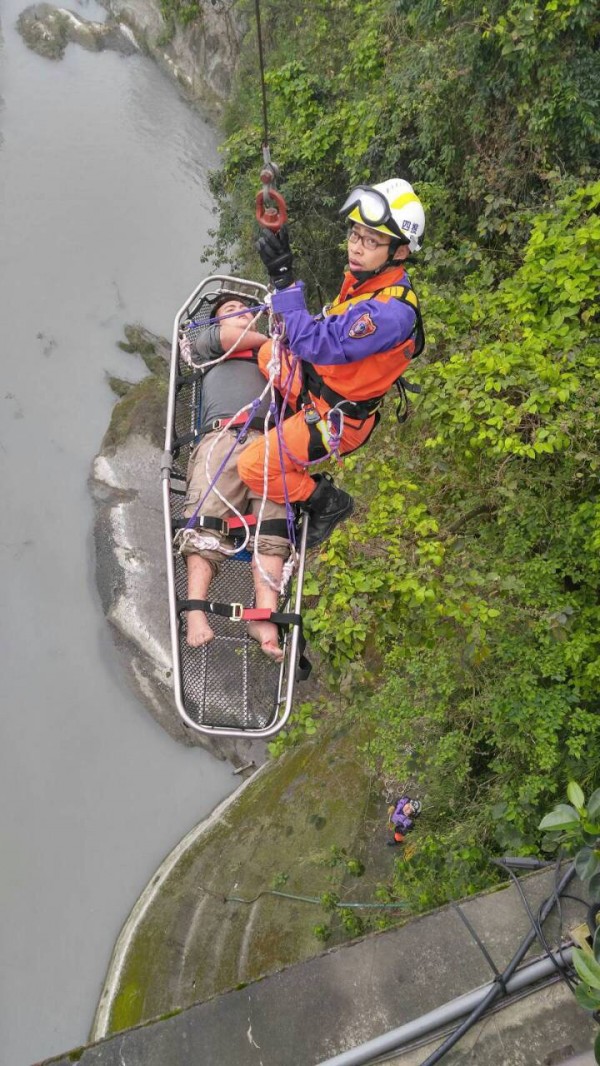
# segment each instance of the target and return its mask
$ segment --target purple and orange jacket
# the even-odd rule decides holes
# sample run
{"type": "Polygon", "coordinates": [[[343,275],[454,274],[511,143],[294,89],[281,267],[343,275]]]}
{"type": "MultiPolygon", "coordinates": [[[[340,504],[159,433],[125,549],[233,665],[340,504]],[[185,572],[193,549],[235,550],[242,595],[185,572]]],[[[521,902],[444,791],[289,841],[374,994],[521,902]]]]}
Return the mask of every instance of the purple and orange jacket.
{"type": "Polygon", "coordinates": [[[413,828],[414,822],[412,818],[404,815],[403,810],[404,805],[410,801],[410,797],[404,796],[399,799],[393,812],[390,817],[390,821],[396,828],[402,832],[407,832],[413,828]]]}
{"type": "Polygon", "coordinates": [[[273,310],[284,317],[289,348],[301,359],[313,365],[326,386],[350,400],[357,401],[383,396],[407,367],[416,349],[416,333],[420,318],[417,300],[403,266],[394,266],[360,284],[351,272],[346,272],[339,295],[319,316],[313,317],[306,308],[303,282],[273,294],[273,310]]]}

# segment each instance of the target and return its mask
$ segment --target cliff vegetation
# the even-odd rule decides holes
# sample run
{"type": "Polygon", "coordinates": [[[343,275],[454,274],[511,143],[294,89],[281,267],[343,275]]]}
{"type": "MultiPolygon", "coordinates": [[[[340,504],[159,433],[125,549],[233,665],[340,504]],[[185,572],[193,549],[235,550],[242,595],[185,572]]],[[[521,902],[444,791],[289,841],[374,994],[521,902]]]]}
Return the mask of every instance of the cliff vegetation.
{"type": "MultiPolygon", "coordinates": [[[[600,399],[598,295],[600,281],[598,12],[590,0],[461,0],[453,5],[432,0],[330,0],[288,5],[262,0],[271,155],[281,167],[297,270],[309,287],[314,308],[338,289],[344,233],[336,213],[348,187],[399,175],[414,183],[427,208],[428,226],[424,250],[409,272],[423,304],[429,346],[409,375],[423,387],[407,426],[397,426],[393,400],[370,446],[346,462],[342,483],[358,500],[357,514],[320,551],[309,577],[307,631],[328,660],[331,683],[369,731],[361,756],[387,780],[417,787],[426,807],[401,873],[401,894],[422,908],[478,890],[490,882],[490,855],[535,853],[544,844],[535,826],[571,778],[592,789],[599,779],[600,521],[598,422],[600,399]]],[[[215,263],[231,259],[244,274],[263,276],[254,249],[253,203],[260,171],[262,130],[256,40],[251,29],[241,55],[237,84],[225,116],[224,164],[211,180],[221,213],[213,251],[215,263]]]]}

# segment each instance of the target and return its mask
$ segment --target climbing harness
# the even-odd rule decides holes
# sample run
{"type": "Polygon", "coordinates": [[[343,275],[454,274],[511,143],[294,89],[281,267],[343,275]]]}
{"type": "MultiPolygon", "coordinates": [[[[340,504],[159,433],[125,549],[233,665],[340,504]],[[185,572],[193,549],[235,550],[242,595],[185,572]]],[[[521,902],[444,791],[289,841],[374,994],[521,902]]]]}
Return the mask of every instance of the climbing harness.
{"type": "Polygon", "coordinates": [[[197,367],[193,357],[193,339],[210,324],[210,310],[220,293],[254,304],[249,330],[265,310],[266,288],[258,283],[224,275],[211,275],[198,285],[174,319],[165,446],[162,463],[163,496],[174,690],[177,709],[188,729],[211,735],[270,737],[281,729],[291,713],[295,681],[307,677],[311,667],[304,655],[301,610],[308,521],[297,514],[287,499],[285,520],[265,520],[267,455],[264,490],[258,515],[246,515],[232,505],[218,486],[222,467],[244,441],[248,430],[261,428],[269,442],[268,430],[278,424],[279,412],[272,380],[280,370],[280,342],[277,321],[270,315],[269,326],[273,341],[272,364],[262,394],[230,417],[213,420],[206,427],[200,422],[203,379],[218,365],[239,355],[229,352],[197,367]],[[251,562],[271,588],[274,582],[262,567],[257,547],[260,534],[286,537],[290,542],[290,559],[285,563],[277,610],[256,608],[251,562]],[[218,550],[222,560],[205,600],[188,600],[185,548],[218,550]],[[206,433],[214,435],[204,463],[208,487],[191,516],[185,516],[186,474],[190,453],[206,433]],[[269,621],[277,625],[284,659],[280,664],[269,659],[248,633],[248,622],[269,621]],[[196,648],[187,643],[188,613],[199,609],[208,616],[216,639],[196,648]],[[202,514],[203,503],[210,492],[220,499],[228,512],[224,519],[202,514]],[[226,458],[213,470],[212,454],[219,440],[225,441],[226,458]],[[262,400],[271,397],[265,417],[256,415],[262,400]],[[253,534],[255,540],[253,554],[246,549],[253,534]]]}
{"type": "MultiPolygon", "coordinates": [[[[425,334],[417,296],[409,284],[388,284],[352,295],[348,288],[323,310],[325,315],[343,314],[349,307],[374,298],[395,299],[407,304],[415,311],[416,319],[412,335],[395,349],[396,357],[402,361],[403,370],[422,353],[425,345],[425,334]]],[[[330,411],[338,411],[344,416],[355,421],[366,421],[374,417],[372,432],[380,420],[380,410],[387,392],[367,399],[354,400],[333,389],[324,379],[324,375],[315,365],[303,361],[301,365],[302,387],[299,398],[302,407],[306,407],[315,398],[324,400],[330,407],[330,411]]],[[[405,422],[409,413],[409,402],[408,393],[417,394],[421,392],[421,387],[406,380],[401,373],[391,384],[396,386],[400,398],[396,410],[396,417],[399,423],[405,422]]]]}

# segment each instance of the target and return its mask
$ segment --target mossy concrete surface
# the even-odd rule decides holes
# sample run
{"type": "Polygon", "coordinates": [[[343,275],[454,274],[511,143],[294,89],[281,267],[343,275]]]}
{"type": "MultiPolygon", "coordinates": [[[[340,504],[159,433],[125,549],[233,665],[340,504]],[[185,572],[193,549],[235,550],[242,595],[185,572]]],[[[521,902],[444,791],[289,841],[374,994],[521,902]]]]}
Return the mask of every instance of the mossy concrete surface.
{"type": "MultiPolygon", "coordinates": [[[[82,1066],[290,1066],[313,1066],[372,1040],[390,1032],[418,1019],[419,1037],[399,1052],[398,1032],[386,1041],[389,1062],[399,1066],[416,1066],[424,1061],[443,1037],[440,1028],[433,1037],[431,1011],[438,1011],[441,1006],[494,981],[495,973],[504,971],[532,927],[516,885],[484,893],[415,918],[385,932],[360,938],[278,971],[261,980],[101,1041],[86,1049],[81,1057],[82,1066]]],[[[526,998],[502,1002],[502,1013],[489,1016],[443,1058],[451,1066],[566,1066],[572,1055],[591,1050],[597,1028],[591,1015],[582,1009],[564,985],[534,985],[526,998]]],[[[545,935],[554,949],[586,915],[587,904],[578,900],[584,890],[576,878],[569,886],[570,898],[562,897],[561,910],[544,924],[545,935]]],[[[556,891],[555,868],[519,878],[533,914],[556,891]]],[[[69,1066],[69,1055],[52,1060],[55,1066],[69,1066]]],[[[529,958],[541,953],[540,944],[533,944],[529,958]]],[[[172,932],[166,925],[164,938],[172,932]]]]}
{"type": "MultiPolygon", "coordinates": [[[[346,727],[324,740],[311,741],[264,768],[226,805],[226,810],[188,844],[164,879],[158,871],[154,893],[149,885],[150,898],[125,928],[117,944],[91,1039],[96,1039],[241,986],[288,965],[321,953],[323,945],[313,933],[314,926],[328,922],[330,915],[319,905],[261,893],[274,888],[281,892],[317,898],[323,893],[336,893],[343,900],[372,900],[376,881],[392,867],[393,856],[385,846],[384,806],[357,752],[357,732],[346,727]],[[336,850],[343,847],[350,858],[362,858],[367,869],[363,877],[351,876],[336,850]],[[379,853],[384,867],[368,858],[372,851],[379,853]],[[252,902],[234,902],[231,897],[252,902]]],[[[331,944],[347,937],[335,921],[331,944]]]]}

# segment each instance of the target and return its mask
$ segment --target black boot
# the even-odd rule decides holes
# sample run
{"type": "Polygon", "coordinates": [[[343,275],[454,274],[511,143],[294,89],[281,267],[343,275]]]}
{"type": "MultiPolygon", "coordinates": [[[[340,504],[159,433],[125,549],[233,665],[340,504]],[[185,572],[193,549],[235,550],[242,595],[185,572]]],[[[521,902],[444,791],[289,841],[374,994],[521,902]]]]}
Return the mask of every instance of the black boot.
{"type": "Polygon", "coordinates": [[[315,490],[305,503],[309,516],[309,525],[306,546],[310,548],[317,546],[329,537],[336,525],[348,517],[353,512],[354,504],[353,498],[346,492],[336,487],[332,480],[326,475],[320,475],[315,490]]]}

